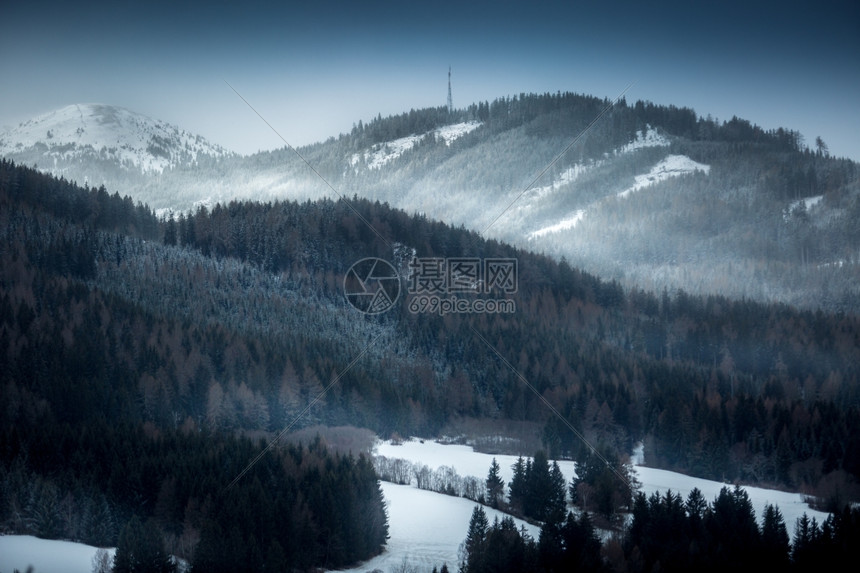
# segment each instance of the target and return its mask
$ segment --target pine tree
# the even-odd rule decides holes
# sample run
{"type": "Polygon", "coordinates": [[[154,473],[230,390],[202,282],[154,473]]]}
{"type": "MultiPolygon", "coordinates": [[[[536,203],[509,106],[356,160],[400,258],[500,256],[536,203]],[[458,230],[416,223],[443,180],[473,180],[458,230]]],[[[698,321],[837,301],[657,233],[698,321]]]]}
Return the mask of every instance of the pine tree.
{"type": "Polygon", "coordinates": [[[476,505],[471,516],[465,544],[466,551],[470,555],[479,552],[481,546],[486,539],[489,523],[486,513],[480,505],[476,505]]]}
{"type": "Polygon", "coordinates": [[[789,538],[783,518],[779,509],[775,506],[768,504],[765,508],[761,533],[761,538],[763,546],[763,556],[766,562],[770,564],[776,569],[780,570],[789,566],[789,555],[790,549],[789,538]]]}
{"type": "Polygon", "coordinates": [[[514,512],[522,512],[524,500],[526,493],[526,463],[521,455],[512,467],[513,471],[513,475],[509,487],[509,502],[511,507],[514,512]]]}
{"type": "Polygon", "coordinates": [[[523,514],[544,522],[549,508],[549,501],[552,496],[552,483],[549,463],[544,450],[539,450],[535,454],[530,467],[527,463],[526,481],[527,485],[523,509],[523,514]]]}
{"type": "Polygon", "coordinates": [[[489,505],[493,508],[498,508],[504,504],[504,489],[505,485],[504,481],[500,476],[500,468],[496,458],[493,458],[486,481],[486,487],[489,505]]]}
{"type": "Polygon", "coordinates": [[[550,489],[545,518],[546,521],[560,522],[564,520],[567,506],[566,497],[566,485],[564,476],[557,462],[553,461],[550,472],[550,489]]]}

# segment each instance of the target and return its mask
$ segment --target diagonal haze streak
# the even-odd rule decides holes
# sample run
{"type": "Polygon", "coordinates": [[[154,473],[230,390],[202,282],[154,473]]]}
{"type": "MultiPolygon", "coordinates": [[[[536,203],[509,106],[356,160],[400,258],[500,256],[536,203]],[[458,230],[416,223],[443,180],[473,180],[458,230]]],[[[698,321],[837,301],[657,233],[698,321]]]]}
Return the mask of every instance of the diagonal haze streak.
{"type": "Polygon", "coordinates": [[[224,80],[225,84],[269,127],[301,161],[305,163],[318,178],[349,207],[358,218],[381,240],[390,248],[393,248],[389,241],[368,221],[361,214],[341,193],[336,190],[308,160],[279,133],[239,92],[228,82],[224,80]]]}
{"type": "Polygon", "coordinates": [[[631,81],[624,89],[614,100],[604,107],[598,115],[580,132],[569,143],[546,167],[535,176],[532,180],[502,211],[482,230],[477,234],[481,237],[506,213],[510,210],[513,205],[521,199],[523,195],[527,192],[553,167],[570,149],[574,145],[611,109],[615,106],[626,93],[635,84],[631,81]]]}

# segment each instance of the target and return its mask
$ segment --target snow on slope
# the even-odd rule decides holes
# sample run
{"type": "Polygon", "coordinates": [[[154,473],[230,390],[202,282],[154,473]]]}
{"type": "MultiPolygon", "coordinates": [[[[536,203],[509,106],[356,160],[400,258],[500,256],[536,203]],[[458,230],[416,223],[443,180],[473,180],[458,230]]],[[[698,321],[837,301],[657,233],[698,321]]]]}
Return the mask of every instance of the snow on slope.
{"type": "Polygon", "coordinates": [[[585,217],[585,209],[577,209],[570,217],[563,219],[557,223],[540,229],[529,234],[528,241],[548,234],[555,233],[573,228],[585,217]]]}
{"type": "Polygon", "coordinates": [[[621,148],[615,152],[616,155],[628,153],[640,149],[651,147],[665,147],[670,145],[670,141],[656,130],[647,125],[644,130],[637,130],[634,140],[621,148]]]}
{"type": "MultiPolygon", "coordinates": [[[[585,163],[577,163],[570,166],[562,172],[558,176],[549,186],[535,187],[529,190],[529,199],[540,198],[560,188],[573,182],[582,175],[604,164],[607,160],[601,160],[585,163]]],[[[617,156],[628,154],[640,149],[651,147],[662,147],[670,145],[669,140],[647,124],[645,130],[637,130],[634,140],[622,147],[604,155],[606,159],[612,156],[617,156]]]]}
{"type": "Polygon", "coordinates": [[[813,207],[819,203],[823,199],[823,195],[819,195],[815,196],[793,201],[789,206],[789,212],[800,206],[800,204],[804,204],[804,205],[807,210],[813,207]]]}
{"type": "MultiPolygon", "coordinates": [[[[670,141],[656,130],[647,125],[644,130],[638,130],[633,141],[613,151],[604,155],[604,160],[573,164],[559,174],[549,185],[530,189],[524,197],[526,201],[518,208],[525,209],[530,208],[532,203],[544,197],[573,182],[584,174],[604,164],[612,156],[616,157],[649,147],[664,147],[670,145],[670,141]]],[[[583,208],[574,211],[558,222],[539,229],[529,234],[526,239],[530,240],[574,228],[584,217],[586,212],[583,208]]]]}
{"type": "MultiPolygon", "coordinates": [[[[4,573],[10,573],[16,569],[23,572],[27,570],[29,566],[33,566],[35,573],[91,573],[93,569],[92,559],[98,549],[91,546],[67,541],[47,540],[25,535],[0,536],[0,570],[4,573]]],[[[116,549],[107,549],[112,560],[116,549]]]]}
{"type": "Polygon", "coordinates": [[[437,139],[441,139],[449,146],[457,139],[479,127],[482,123],[475,121],[470,121],[441,127],[423,134],[408,136],[387,142],[375,144],[369,149],[361,153],[353,154],[350,159],[350,166],[355,167],[363,160],[369,169],[378,169],[397,158],[410,149],[429,133],[433,133],[437,139]]]}
{"type": "Polygon", "coordinates": [[[809,197],[797,200],[790,203],[783,213],[783,218],[786,222],[790,220],[796,209],[802,206],[807,211],[820,203],[823,199],[823,195],[816,195],[818,196],[809,197]]]}
{"type": "Polygon", "coordinates": [[[708,175],[711,166],[696,162],[684,155],[669,155],[652,168],[649,173],[636,176],[634,185],[616,195],[619,197],[624,198],[639,190],[666,180],[670,178],[701,171],[708,175]]]}
{"type": "MultiPolygon", "coordinates": [[[[390,538],[382,554],[347,571],[357,573],[379,569],[386,572],[396,570],[405,560],[420,571],[430,571],[434,566],[440,568],[446,562],[450,571],[457,570],[459,544],[465,540],[472,511],[477,504],[467,499],[440,494],[406,485],[397,485],[382,481],[382,488],[387,507],[390,538]]],[[[523,525],[537,541],[540,529],[521,520],[515,520],[518,528],[523,525]]],[[[491,524],[497,517],[500,521],[506,514],[484,507],[486,514],[491,524]]]]}
{"type": "Polygon", "coordinates": [[[162,172],[165,168],[196,161],[200,154],[221,157],[232,154],[219,146],[162,121],[152,119],[119,107],[97,104],[75,104],[45,114],[23,123],[0,136],[0,155],[6,156],[30,152],[39,152],[53,159],[55,167],[58,161],[70,161],[84,156],[117,162],[126,167],[138,169],[144,172],[162,172]]]}

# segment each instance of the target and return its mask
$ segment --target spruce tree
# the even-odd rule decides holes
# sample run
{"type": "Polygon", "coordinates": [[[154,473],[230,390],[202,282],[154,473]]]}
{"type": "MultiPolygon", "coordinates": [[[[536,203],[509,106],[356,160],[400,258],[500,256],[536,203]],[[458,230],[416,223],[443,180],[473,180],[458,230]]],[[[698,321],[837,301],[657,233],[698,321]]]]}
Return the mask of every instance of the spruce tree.
{"type": "Polygon", "coordinates": [[[522,512],[524,499],[526,494],[526,463],[521,455],[512,467],[513,471],[513,475],[509,487],[510,490],[509,497],[510,506],[514,512],[522,512]]]}
{"type": "Polygon", "coordinates": [[[483,553],[489,527],[489,521],[481,505],[476,505],[473,510],[464,544],[465,553],[464,562],[461,567],[461,571],[474,573],[482,570],[483,553]]]}
{"type": "Polygon", "coordinates": [[[486,487],[489,505],[493,508],[497,508],[504,504],[504,481],[500,476],[500,468],[496,458],[493,458],[486,481],[486,487]]]}

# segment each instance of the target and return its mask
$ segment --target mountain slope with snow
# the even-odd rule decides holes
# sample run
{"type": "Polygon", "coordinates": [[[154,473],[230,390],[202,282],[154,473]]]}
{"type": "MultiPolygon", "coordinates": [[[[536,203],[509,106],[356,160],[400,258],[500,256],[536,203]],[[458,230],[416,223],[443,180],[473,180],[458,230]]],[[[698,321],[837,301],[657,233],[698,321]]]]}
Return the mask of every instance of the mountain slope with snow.
{"type": "Polygon", "coordinates": [[[73,105],[32,120],[0,136],[0,155],[68,179],[133,197],[163,214],[234,201],[315,200],[359,196],[454,225],[463,225],[490,237],[565,260],[600,277],[618,279],[625,287],[712,294],[851,311],[860,298],[860,274],[853,221],[860,210],[860,171],[853,162],[811,153],[797,132],[783,129],[768,132],[738,117],[722,124],[686,108],[620,103],[601,116],[608,102],[575,94],[525,94],[450,112],[433,107],[356,125],[351,132],[298,150],[283,148],[241,157],[165,123],[107,105],[73,105]]]}
{"type": "Polygon", "coordinates": [[[231,155],[226,149],[168,123],[150,118],[120,107],[100,104],[74,104],[42,115],[23,123],[0,136],[0,155],[24,162],[31,160],[48,169],[61,173],[69,164],[90,161],[112,163],[126,170],[158,175],[168,168],[194,164],[204,156],[219,158],[231,155]]]}

